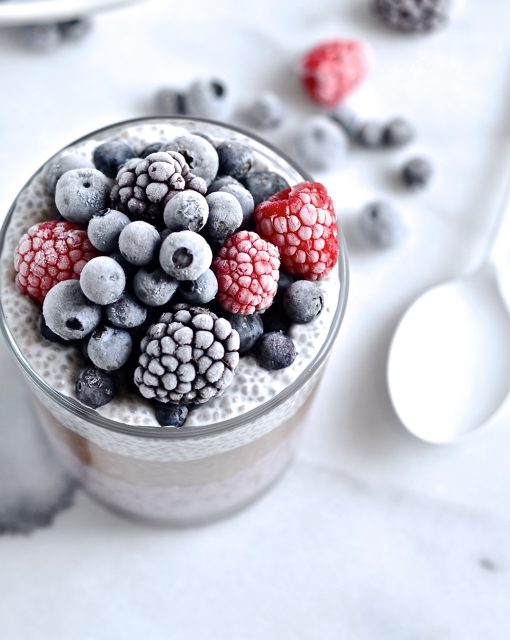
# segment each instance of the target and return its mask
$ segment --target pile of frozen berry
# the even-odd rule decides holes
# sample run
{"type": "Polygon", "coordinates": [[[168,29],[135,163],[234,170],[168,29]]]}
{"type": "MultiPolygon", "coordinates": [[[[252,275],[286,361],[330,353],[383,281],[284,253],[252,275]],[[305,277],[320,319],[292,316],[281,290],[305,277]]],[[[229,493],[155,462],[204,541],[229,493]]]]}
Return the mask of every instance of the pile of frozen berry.
{"type": "Polygon", "coordinates": [[[135,387],[143,398],[153,403],[158,421],[165,426],[182,426],[190,409],[224,392],[233,379],[241,355],[254,353],[260,366],[273,371],[291,366],[298,352],[287,331],[293,323],[309,323],[321,313],[324,303],[322,292],[316,281],[328,275],[338,260],[337,224],[332,202],[322,184],[305,182],[290,187],[280,174],[256,170],[252,147],[236,140],[214,143],[199,135],[188,134],[135,151],[125,140],[113,139],[97,146],[91,159],[71,154],[56,157],[47,168],[47,187],[55,202],[55,218],[35,225],[19,240],[15,258],[16,280],[21,291],[42,306],[41,331],[45,339],[79,348],[85,361],[76,381],[76,398],[93,409],[104,405],[124,388],[135,387]]]}

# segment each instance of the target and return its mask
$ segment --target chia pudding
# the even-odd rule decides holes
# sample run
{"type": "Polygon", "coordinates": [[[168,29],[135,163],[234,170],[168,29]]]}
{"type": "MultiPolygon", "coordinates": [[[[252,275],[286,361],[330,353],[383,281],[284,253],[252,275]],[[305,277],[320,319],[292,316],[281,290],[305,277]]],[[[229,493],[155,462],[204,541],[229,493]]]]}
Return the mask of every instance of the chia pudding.
{"type": "MultiPolygon", "coordinates": [[[[345,253],[341,237],[339,256],[325,277],[307,278],[321,307],[295,323],[271,303],[282,298],[276,287],[279,280],[301,281],[299,274],[288,278],[278,258],[286,246],[275,249],[272,271],[264,271],[275,280],[253,290],[262,294],[246,300],[231,285],[232,257],[241,241],[260,242],[258,251],[272,251],[268,224],[264,225],[264,203],[256,203],[259,219],[255,225],[251,211],[245,211],[226,237],[215,237],[216,229],[224,229],[225,216],[215,230],[212,212],[216,200],[229,203],[228,198],[208,198],[218,177],[189,150],[182,154],[190,169],[184,188],[206,198],[209,204],[209,223],[201,231],[212,251],[211,276],[219,293],[205,304],[187,302],[181,282],[176,284],[176,296],[159,308],[149,307],[149,319],[141,330],[130,330],[135,362],[109,374],[115,377],[116,394],[102,406],[87,405],[77,394],[76,381],[84,367],[97,365],[90,345],[98,331],[87,336],[81,347],[41,337],[41,305],[20,291],[13,260],[21,237],[32,225],[65,216],[66,205],[56,208],[62,184],[47,174],[58,163],[48,163],[30,179],[14,203],[3,233],[0,280],[3,331],[26,375],[35,396],[41,422],[66,465],[90,493],[113,508],[135,516],[175,524],[192,524],[228,515],[259,495],[282,473],[292,456],[300,422],[299,415],[315,386],[342,320],[347,294],[347,270],[345,253]],[[216,345],[222,357],[220,369],[225,384],[210,383],[210,397],[193,388],[201,365],[176,388],[163,385],[160,378],[147,386],[144,381],[158,377],[149,344],[161,335],[153,332],[143,341],[144,334],[166,317],[167,327],[179,319],[191,322],[198,312],[229,329],[216,345]],[[273,366],[272,339],[266,340],[266,355],[262,354],[261,337],[255,347],[238,356],[239,342],[233,316],[259,314],[265,335],[284,336],[293,347],[292,357],[273,366]],[[155,410],[155,402],[187,405],[185,422],[164,425],[155,410]]],[[[156,163],[176,139],[198,133],[218,150],[220,169],[236,158],[222,158],[221,143],[239,143],[250,148],[251,162],[245,177],[233,166],[235,188],[230,191],[244,209],[239,183],[250,185],[250,175],[270,170],[291,186],[309,181],[293,164],[263,142],[227,126],[192,119],[160,118],[122,123],[93,134],[64,149],[56,158],[67,158],[73,175],[77,155],[84,159],[83,165],[102,167],[113,208],[121,210],[131,221],[140,219],[162,234],[157,245],[172,247],[171,239],[184,231],[169,230],[150,202],[139,217],[119,196],[120,175],[138,162],[128,158],[120,167],[108,168],[94,152],[100,144],[113,139],[127,142],[138,158],[147,150],[156,163]]],[[[299,317],[301,298],[286,301],[299,317]]],[[[126,271],[146,263],[125,265],[126,250],[118,261],[126,271]]],[[[168,194],[165,212],[176,194],[168,194]]],[[[112,350],[109,345],[102,357],[108,359],[112,350]]],[[[142,241],[133,244],[139,254],[142,241]]],[[[86,262],[91,266],[95,259],[87,256],[86,262]]],[[[105,294],[98,285],[98,296],[105,294]]],[[[185,231],[195,237],[199,232],[185,231]]]]}

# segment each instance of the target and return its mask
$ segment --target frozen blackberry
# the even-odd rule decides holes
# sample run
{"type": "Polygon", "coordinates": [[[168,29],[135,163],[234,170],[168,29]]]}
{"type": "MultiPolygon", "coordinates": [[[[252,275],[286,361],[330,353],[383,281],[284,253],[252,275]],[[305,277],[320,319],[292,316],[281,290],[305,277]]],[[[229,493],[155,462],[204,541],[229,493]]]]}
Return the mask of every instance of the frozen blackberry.
{"type": "Polygon", "coordinates": [[[219,170],[220,174],[229,175],[239,180],[246,176],[248,172],[252,169],[254,162],[254,154],[251,146],[242,142],[235,140],[225,140],[217,148],[217,152],[219,160],[219,170]]]}
{"type": "Polygon", "coordinates": [[[131,353],[132,347],[132,338],[128,331],[122,329],[106,326],[104,326],[94,332],[88,341],[87,352],[89,358],[94,365],[105,371],[115,371],[121,369],[127,362],[131,353]]]}
{"type": "Polygon", "coordinates": [[[210,267],[212,260],[212,252],[210,246],[204,238],[196,233],[189,231],[178,231],[170,234],[164,241],[161,247],[159,258],[161,266],[165,272],[173,278],[180,281],[191,280],[195,280],[204,273],[210,267]]]}
{"type": "Polygon", "coordinates": [[[179,136],[169,142],[163,147],[164,151],[170,151],[177,152],[184,157],[193,175],[197,176],[203,179],[207,186],[211,184],[218,172],[218,153],[211,143],[203,137],[198,135],[188,134],[179,136]]]}
{"type": "Polygon", "coordinates": [[[142,303],[148,306],[153,307],[163,306],[169,302],[178,289],[179,283],[168,275],[160,268],[154,270],[140,269],[133,278],[133,289],[136,296],[142,303]]]}
{"type": "Polygon", "coordinates": [[[65,155],[60,155],[52,160],[50,162],[47,166],[46,173],[46,181],[48,192],[53,195],[55,194],[56,185],[61,176],[69,170],[89,168],[94,168],[93,164],[89,159],[77,154],[69,154],[65,155]]]}
{"type": "Polygon", "coordinates": [[[112,375],[95,367],[87,367],[80,370],[75,383],[75,390],[77,399],[85,405],[94,409],[96,409],[105,405],[112,400],[116,392],[116,388],[115,381],[112,375]]]}
{"type": "Polygon", "coordinates": [[[342,129],[324,115],[310,117],[302,122],[294,137],[294,145],[296,156],[303,165],[312,170],[319,171],[327,171],[338,167],[344,159],[348,148],[348,140],[342,129]]]}
{"type": "Polygon", "coordinates": [[[209,208],[206,200],[204,196],[192,190],[186,190],[177,193],[169,200],[164,209],[164,221],[167,228],[171,231],[175,231],[188,230],[196,232],[200,231],[204,226],[207,220],[209,213],[209,208]]]}
{"type": "Polygon", "coordinates": [[[119,139],[112,139],[101,144],[93,150],[93,161],[96,168],[110,178],[115,178],[121,166],[128,160],[134,157],[135,153],[131,146],[126,141],[119,139]]]}
{"type": "Polygon", "coordinates": [[[80,277],[80,285],[83,292],[86,297],[93,302],[102,306],[111,304],[117,301],[123,293],[126,285],[126,277],[124,271],[118,262],[112,258],[107,256],[99,256],[87,262],[82,271],[80,277]]]}
{"type": "Polygon", "coordinates": [[[183,282],[180,287],[180,290],[185,300],[191,304],[200,305],[206,304],[213,301],[218,291],[218,284],[217,279],[214,273],[210,268],[205,273],[200,276],[197,280],[193,281],[183,282]]]}
{"type": "Polygon", "coordinates": [[[383,142],[386,147],[400,147],[405,145],[414,139],[414,130],[410,122],[404,118],[399,117],[393,119],[384,126],[383,135],[383,142]]]}
{"type": "Polygon", "coordinates": [[[373,0],[373,8],[378,17],[389,26],[395,29],[406,32],[416,33],[433,31],[444,26],[448,23],[452,9],[452,0],[373,0]]]}
{"type": "Polygon", "coordinates": [[[407,161],[402,168],[401,173],[401,178],[404,185],[411,190],[419,190],[425,188],[429,183],[432,177],[433,173],[432,163],[428,159],[421,157],[417,157],[407,161]]]}
{"type": "Polygon", "coordinates": [[[252,194],[244,187],[240,184],[234,184],[236,183],[223,186],[219,189],[219,192],[225,192],[234,196],[240,204],[242,210],[243,224],[246,224],[252,216],[254,211],[254,200],[252,194]]]}
{"type": "Polygon", "coordinates": [[[133,296],[125,293],[116,301],[105,308],[106,317],[108,321],[112,326],[125,329],[131,329],[143,325],[147,318],[147,309],[133,296]]]}
{"type": "Polygon", "coordinates": [[[216,120],[224,120],[228,119],[232,111],[232,104],[226,84],[220,80],[212,78],[198,79],[191,84],[185,95],[185,104],[188,115],[208,118],[216,120]]]}
{"type": "Polygon", "coordinates": [[[245,315],[241,314],[227,314],[227,318],[231,324],[232,328],[238,332],[240,339],[240,344],[239,351],[241,355],[251,350],[255,345],[264,332],[264,327],[261,316],[258,314],[245,315]]]}
{"type": "Polygon", "coordinates": [[[65,340],[79,340],[90,334],[98,325],[101,319],[101,308],[97,305],[92,303],[84,296],[78,280],[66,280],[55,285],[47,294],[43,304],[43,315],[49,329],[65,340]]]}
{"type": "Polygon", "coordinates": [[[253,196],[255,206],[267,200],[273,195],[289,187],[288,182],[280,175],[271,171],[250,171],[242,180],[243,184],[253,196]]]}
{"type": "Polygon", "coordinates": [[[258,340],[256,354],[259,365],[268,370],[278,370],[286,368],[292,364],[297,356],[297,352],[294,343],[291,338],[283,333],[277,332],[265,334],[258,340]]]}
{"type": "Polygon", "coordinates": [[[110,182],[104,174],[96,169],[89,169],[85,168],[69,170],[62,175],[56,184],[55,197],[55,203],[60,214],[69,221],[87,225],[92,217],[108,208],[110,196],[110,182]]]}
{"type": "Polygon", "coordinates": [[[223,391],[232,381],[239,359],[239,335],[225,318],[219,318],[212,312],[204,308],[182,304],[176,306],[173,311],[162,315],[158,323],[151,326],[146,336],[141,343],[141,355],[134,376],[135,383],[143,397],[165,403],[180,404],[200,404],[208,401],[223,391]]]}
{"type": "Polygon", "coordinates": [[[249,124],[256,128],[266,130],[278,127],[283,121],[285,117],[285,108],[280,98],[272,92],[265,92],[253,101],[253,102],[245,111],[245,116],[249,124]]]}
{"type": "Polygon", "coordinates": [[[133,221],[123,229],[119,237],[119,249],[123,257],[131,264],[138,266],[143,266],[152,262],[157,254],[161,241],[159,233],[153,225],[143,221],[133,221]]]}
{"type": "Polygon", "coordinates": [[[283,308],[286,314],[294,323],[305,324],[310,322],[319,316],[322,311],[324,304],[324,298],[320,287],[316,282],[304,280],[299,280],[292,283],[287,289],[284,295],[283,302],[283,308]]]}
{"type": "Polygon", "coordinates": [[[156,94],[154,100],[156,113],[157,115],[166,116],[177,115],[186,113],[185,96],[180,92],[172,88],[162,88],[156,94]]]}
{"type": "Polygon", "coordinates": [[[155,402],[155,413],[156,419],[161,426],[179,428],[185,423],[189,413],[189,408],[185,405],[164,404],[159,402],[155,402]]]}
{"type": "Polygon", "coordinates": [[[208,195],[206,199],[209,209],[209,214],[206,227],[207,236],[213,240],[222,242],[236,231],[240,227],[243,222],[243,213],[241,205],[235,196],[222,190],[208,195]]]}
{"type": "Polygon", "coordinates": [[[90,219],[90,221],[86,232],[91,243],[95,248],[104,253],[112,253],[118,250],[118,243],[119,237],[123,229],[130,223],[130,219],[123,213],[109,209],[90,219]]]}
{"type": "Polygon", "coordinates": [[[367,243],[376,248],[381,249],[388,249],[396,246],[403,241],[407,233],[406,227],[400,214],[390,203],[380,201],[367,204],[361,211],[359,217],[359,229],[362,236],[367,243]]]}

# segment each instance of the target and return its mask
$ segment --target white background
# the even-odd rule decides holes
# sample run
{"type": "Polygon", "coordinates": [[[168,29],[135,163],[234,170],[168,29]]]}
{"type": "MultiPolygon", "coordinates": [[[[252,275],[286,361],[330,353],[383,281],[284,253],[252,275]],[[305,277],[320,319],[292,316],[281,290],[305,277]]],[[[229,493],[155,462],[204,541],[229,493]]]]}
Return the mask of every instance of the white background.
{"type": "MultiPolygon", "coordinates": [[[[273,491],[248,511],[211,527],[182,531],[152,529],[118,519],[80,494],[75,507],[61,514],[51,528],[38,530],[28,537],[0,537],[0,637],[4,640],[141,638],[217,639],[302,638],[379,640],[502,639],[510,637],[510,536],[510,424],[458,448],[436,448],[416,442],[400,427],[387,398],[384,375],[387,345],[402,310],[425,287],[466,269],[478,259],[487,241],[505,165],[510,159],[503,151],[510,118],[510,4],[504,0],[467,1],[448,30],[429,37],[398,36],[378,26],[361,0],[177,2],[153,0],[97,19],[93,33],[82,42],[40,57],[21,50],[7,36],[0,41],[0,210],[4,212],[26,179],[46,158],[72,139],[113,121],[151,113],[150,99],[160,85],[184,85],[198,74],[214,74],[227,79],[241,105],[267,86],[281,93],[290,107],[289,129],[309,109],[293,73],[300,53],[326,36],[356,36],[368,41],[373,51],[374,71],[351,103],[365,117],[385,118],[402,113],[414,121],[419,134],[412,148],[393,153],[352,152],[341,172],[322,177],[333,194],[351,252],[351,293],[346,320],[311,413],[297,463],[273,491]],[[409,228],[408,242],[398,250],[384,254],[362,251],[351,229],[356,210],[368,200],[385,194],[402,209],[409,228]],[[400,192],[394,175],[401,161],[415,151],[431,156],[437,172],[431,189],[417,196],[400,192]]],[[[3,396],[2,412],[16,411],[3,396]]]]}

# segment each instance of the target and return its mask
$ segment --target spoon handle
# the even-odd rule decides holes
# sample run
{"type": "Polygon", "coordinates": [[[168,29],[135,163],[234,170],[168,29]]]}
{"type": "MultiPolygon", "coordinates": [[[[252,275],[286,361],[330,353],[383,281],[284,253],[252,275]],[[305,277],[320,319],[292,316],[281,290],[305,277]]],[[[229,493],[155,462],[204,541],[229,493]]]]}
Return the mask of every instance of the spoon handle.
{"type": "Polygon", "coordinates": [[[495,265],[497,270],[504,267],[510,258],[510,169],[507,169],[504,185],[502,190],[496,215],[489,243],[489,247],[487,259],[495,265]]]}

